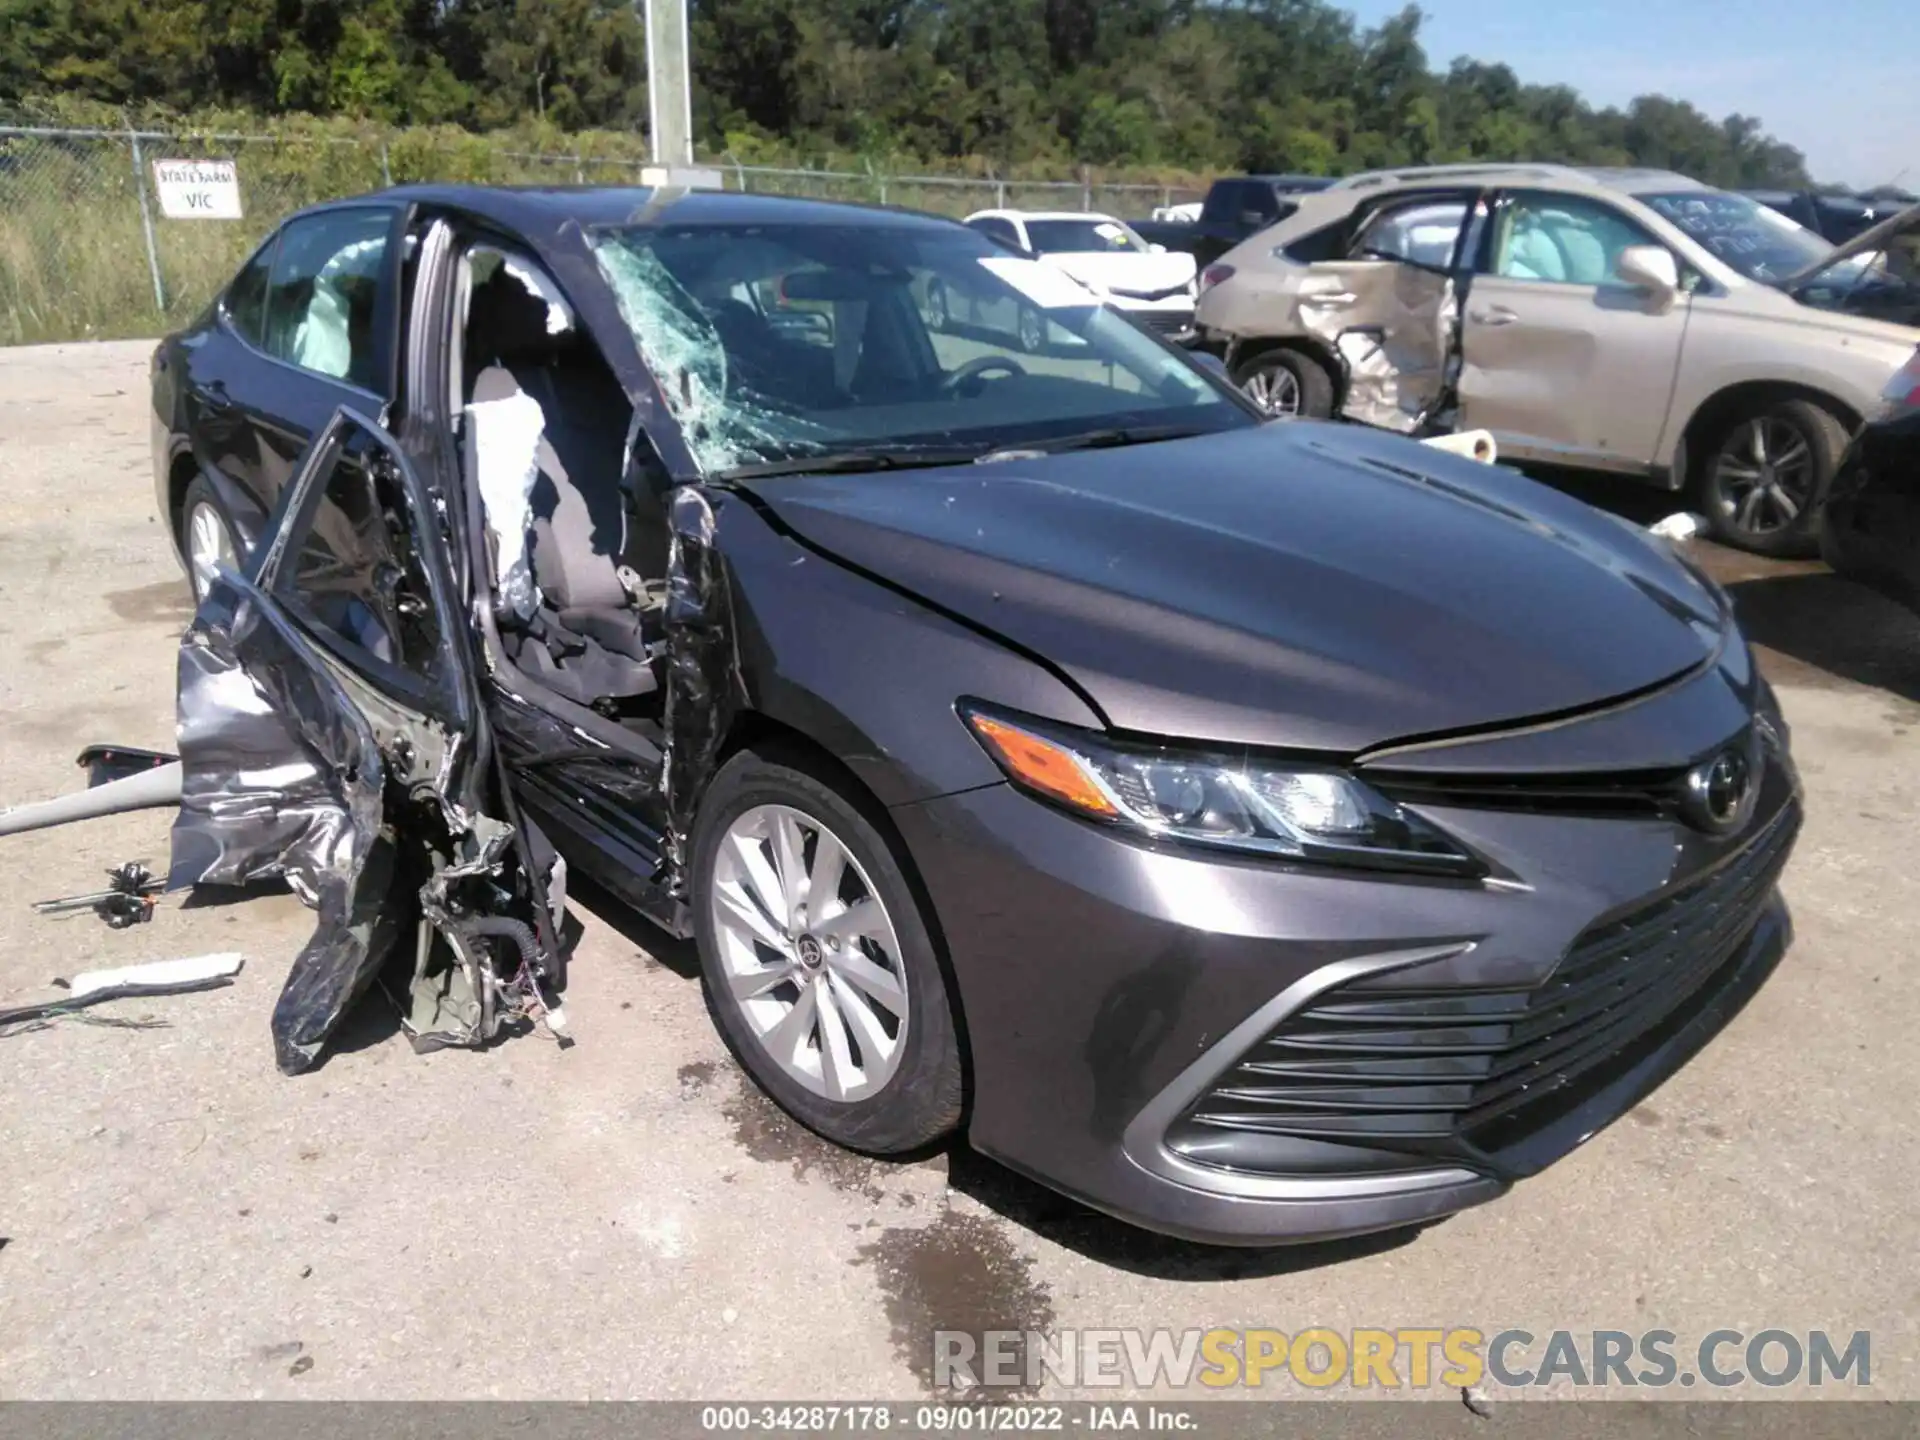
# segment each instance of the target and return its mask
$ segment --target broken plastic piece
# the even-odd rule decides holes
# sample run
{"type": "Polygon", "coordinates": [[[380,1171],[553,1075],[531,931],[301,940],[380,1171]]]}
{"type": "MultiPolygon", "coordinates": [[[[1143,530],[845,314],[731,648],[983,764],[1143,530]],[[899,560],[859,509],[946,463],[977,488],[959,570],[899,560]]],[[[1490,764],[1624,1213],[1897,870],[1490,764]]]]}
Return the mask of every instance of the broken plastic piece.
{"type": "Polygon", "coordinates": [[[181,797],[181,767],[178,760],[72,794],[0,810],[0,835],[15,834],[138,809],[178,805],[181,797]]]}
{"type": "Polygon", "coordinates": [[[115,780],[126,778],[173,763],[178,758],[176,754],[137,747],[98,744],[85,747],[76,758],[76,764],[88,772],[88,787],[97,787],[115,780]]]}
{"type": "Polygon", "coordinates": [[[86,972],[74,977],[65,993],[58,998],[0,1010],[0,1026],[46,1018],[111,999],[184,993],[229,985],[244,967],[244,957],[237,952],[225,952],[144,963],[107,970],[86,972]]]}
{"type": "Polygon", "coordinates": [[[1673,541],[1685,541],[1705,532],[1707,524],[1703,517],[1689,512],[1675,512],[1648,527],[1651,533],[1673,541]]]}

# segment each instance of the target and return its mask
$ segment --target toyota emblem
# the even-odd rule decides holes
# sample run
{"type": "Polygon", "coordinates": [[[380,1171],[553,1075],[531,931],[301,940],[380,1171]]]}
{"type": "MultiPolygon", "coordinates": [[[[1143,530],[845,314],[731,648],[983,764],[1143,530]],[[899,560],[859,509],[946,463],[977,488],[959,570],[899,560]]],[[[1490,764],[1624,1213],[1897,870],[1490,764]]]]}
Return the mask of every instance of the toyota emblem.
{"type": "Polygon", "coordinates": [[[1710,833],[1725,834],[1740,828],[1751,817],[1758,791],[1755,765],[1746,748],[1728,748],[1690,769],[1686,781],[1686,806],[1688,817],[1697,827],[1710,833]]]}

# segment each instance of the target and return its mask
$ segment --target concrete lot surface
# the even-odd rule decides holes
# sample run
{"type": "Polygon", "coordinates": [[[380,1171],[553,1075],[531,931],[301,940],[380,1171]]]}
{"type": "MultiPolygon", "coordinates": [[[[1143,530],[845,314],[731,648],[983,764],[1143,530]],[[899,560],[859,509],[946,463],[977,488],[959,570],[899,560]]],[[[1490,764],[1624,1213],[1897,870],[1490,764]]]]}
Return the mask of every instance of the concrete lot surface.
{"type": "MultiPolygon", "coordinates": [[[[31,900],[96,888],[106,866],[137,857],[164,868],[168,814],[154,811],[0,841],[0,1004],[99,964],[239,948],[248,967],[231,989],[115,1004],[0,1040],[0,1397],[912,1397],[926,1392],[932,1330],[1218,1326],[1674,1330],[1687,1348],[1713,1329],[1872,1332],[1872,1396],[1918,1398],[1920,1089],[1920,622],[1811,566],[1771,566],[1719,555],[1796,730],[1809,821],[1785,883],[1799,942],[1764,992],[1703,1055],[1619,1125],[1501,1201],[1416,1234],[1303,1250],[1213,1251],[1161,1240],[1092,1214],[961,1150],[912,1165],[872,1164],[815,1142],[744,1085],[705,1016],[689,951],[586,896],[568,1001],[577,1047],[523,1037],[482,1053],[411,1054],[378,996],[363,1005],[327,1064],[297,1080],[274,1071],[267,1016],[312,917],[288,894],[197,908],[169,899],[151,924],[125,931],[33,915],[31,900]]],[[[0,802],[77,789],[76,749],[93,740],[171,747],[175,640],[188,616],[187,589],[152,510],[144,344],[0,351],[0,802]]]]}

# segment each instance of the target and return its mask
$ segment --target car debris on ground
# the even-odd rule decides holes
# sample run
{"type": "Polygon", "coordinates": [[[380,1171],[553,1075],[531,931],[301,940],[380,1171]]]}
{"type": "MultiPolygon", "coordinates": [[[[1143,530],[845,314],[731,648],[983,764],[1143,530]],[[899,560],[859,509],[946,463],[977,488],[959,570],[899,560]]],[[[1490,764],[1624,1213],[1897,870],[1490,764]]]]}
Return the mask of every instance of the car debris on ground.
{"type": "Polygon", "coordinates": [[[41,1022],[109,1000],[177,994],[229,986],[244,967],[244,957],[239,952],[223,952],[156,961],[77,974],[70,980],[55,979],[56,997],[0,1008],[0,1034],[12,1026],[41,1022]]]}

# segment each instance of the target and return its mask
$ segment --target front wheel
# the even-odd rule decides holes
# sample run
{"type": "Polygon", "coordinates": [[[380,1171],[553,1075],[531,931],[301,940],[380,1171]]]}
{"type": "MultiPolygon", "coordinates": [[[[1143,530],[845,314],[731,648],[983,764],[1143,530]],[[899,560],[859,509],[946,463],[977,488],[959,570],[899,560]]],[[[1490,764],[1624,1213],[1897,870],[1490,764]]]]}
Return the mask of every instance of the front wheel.
{"type": "Polygon", "coordinates": [[[698,948],[709,1009],[732,1052],[761,1088],[801,1123],[844,1146],[878,1156],[917,1150],[949,1134],[960,1121],[962,1088],[959,1044],[942,972],[921,910],[886,840],[863,811],[811,771],[748,750],[730,760],[713,780],[694,829],[691,880],[698,948]]]}
{"type": "Polygon", "coordinates": [[[1699,503],[1717,539],[1749,552],[1778,557],[1809,556],[1817,551],[1821,508],[1847,445],[1847,431],[1833,414],[1811,401],[1792,399],[1768,402],[1742,412],[1710,438],[1700,481],[1699,503]]]}

